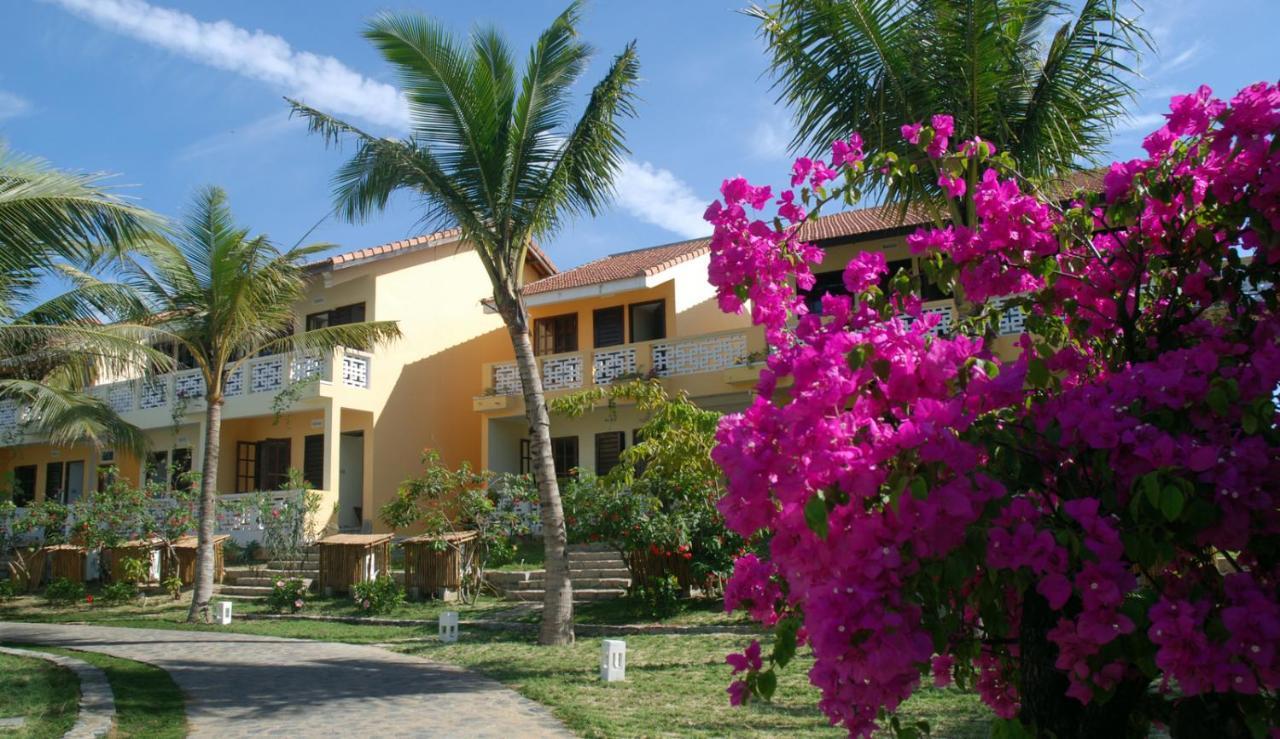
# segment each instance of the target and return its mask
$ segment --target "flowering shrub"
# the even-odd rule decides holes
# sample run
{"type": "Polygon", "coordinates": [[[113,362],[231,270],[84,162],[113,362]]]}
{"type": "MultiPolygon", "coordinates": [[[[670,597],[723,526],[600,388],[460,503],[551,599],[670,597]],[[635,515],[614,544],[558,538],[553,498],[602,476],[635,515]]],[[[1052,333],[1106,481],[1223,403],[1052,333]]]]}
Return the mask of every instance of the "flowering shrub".
{"type": "Polygon", "coordinates": [[[365,612],[379,614],[388,613],[405,603],[405,593],[394,578],[389,575],[379,575],[377,578],[355,584],[352,589],[352,595],[358,609],[365,612]]]}
{"type": "Polygon", "coordinates": [[[901,131],[919,150],[915,157],[864,159],[858,137],[833,145],[831,165],[800,158],[785,193],[729,179],[705,216],[714,226],[710,277],[725,311],[749,309],[773,348],[751,407],[721,423],[714,455],[729,479],[719,506],[729,526],[744,537],[772,532],[767,556],[740,558],[725,599],[778,629],[773,654],[762,656],[757,645],[729,659],[738,678],[729,690],[734,703],[768,695],[798,642],[817,659],[809,678],[821,691],[820,709],[855,736],[867,736],[917,688],[923,674],[939,684],[972,685],[999,716],[1002,735],[1145,736],[1152,721],[1165,722],[1174,737],[1214,734],[1262,736],[1277,720],[1276,688],[1280,686],[1280,495],[1280,443],[1274,397],[1280,378],[1280,318],[1275,287],[1280,256],[1280,89],[1260,82],[1223,103],[1206,88],[1174,98],[1166,124],[1144,141],[1148,157],[1111,165],[1099,191],[1066,202],[1015,177],[1007,159],[982,140],[952,141],[952,120],[943,114],[901,131]],[[883,286],[884,255],[864,252],[843,272],[848,295],[823,296],[820,315],[809,314],[797,288],[810,288],[821,250],[797,238],[799,226],[829,200],[851,198],[870,168],[880,172],[933,171],[945,195],[935,223],[907,239],[933,279],[954,288],[961,318],[947,335],[900,279],[883,286]],[[1028,330],[1010,351],[995,352],[999,311],[1023,309],[1028,330]],[[777,215],[752,216],[772,201],[777,215]]]}
{"type": "Polygon", "coordinates": [[[267,597],[267,605],[274,613],[296,613],[304,608],[308,596],[303,580],[296,578],[275,580],[271,594],[267,597]]]}
{"type": "Polygon", "coordinates": [[[132,581],[121,581],[107,584],[103,586],[100,593],[102,601],[107,604],[116,605],[133,601],[139,596],[139,592],[138,585],[132,581]]]}
{"type": "Polygon", "coordinates": [[[617,550],[627,562],[635,588],[661,587],[668,574],[678,575],[682,589],[694,586],[717,591],[732,569],[733,558],[744,546],[742,539],[725,528],[723,518],[714,508],[723,491],[723,476],[710,457],[721,413],[700,408],[683,394],[670,398],[659,379],[624,381],[551,400],[552,411],[575,418],[606,402],[611,414],[619,401],[630,401],[646,418],[636,432],[636,442],[622,451],[619,464],[601,478],[582,472],[564,486],[562,496],[570,540],[577,542],[602,542],[617,550]]]}

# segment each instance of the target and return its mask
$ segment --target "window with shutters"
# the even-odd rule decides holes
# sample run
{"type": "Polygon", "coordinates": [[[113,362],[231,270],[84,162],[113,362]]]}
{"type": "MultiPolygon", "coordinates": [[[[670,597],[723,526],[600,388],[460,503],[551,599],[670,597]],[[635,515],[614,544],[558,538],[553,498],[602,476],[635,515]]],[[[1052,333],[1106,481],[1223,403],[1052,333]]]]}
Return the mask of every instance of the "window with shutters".
{"type": "Polygon", "coordinates": [[[255,492],[257,477],[257,445],[253,442],[239,441],[237,445],[236,466],[236,493],[255,492]]]}
{"type": "Polygon", "coordinates": [[[534,319],[534,344],[535,354],[540,355],[557,354],[567,352],[573,352],[578,350],[578,325],[576,312],[547,318],[534,319]]]}
{"type": "Polygon", "coordinates": [[[192,470],[192,448],[174,448],[171,455],[170,484],[173,490],[190,490],[195,483],[190,474],[192,470]]]}
{"type": "MultiPolygon", "coordinates": [[[[46,471],[44,491],[45,500],[50,501],[61,501],[63,497],[63,491],[65,488],[65,483],[64,462],[51,462],[46,464],[46,471]]],[[[31,490],[34,494],[34,483],[31,490]]]]}
{"type": "Polygon", "coordinates": [[[36,489],[37,465],[22,465],[14,468],[12,472],[13,494],[12,501],[16,506],[21,507],[28,505],[34,501],[36,489]]]}
{"type": "Polygon", "coordinates": [[[169,480],[169,452],[165,451],[155,451],[148,453],[146,461],[145,478],[148,485],[155,486],[165,486],[169,480]]]}
{"type": "Polygon", "coordinates": [[[643,302],[629,305],[632,343],[656,340],[666,338],[666,323],[665,300],[643,302]]]}
{"type": "Polygon", "coordinates": [[[593,311],[593,324],[594,346],[598,348],[617,345],[625,343],[625,320],[623,306],[610,307],[593,311]]]}
{"type": "Polygon", "coordinates": [[[291,440],[287,438],[281,439],[267,439],[257,443],[257,470],[256,481],[258,490],[266,491],[281,489],[287,481],[291,454],[291,440]]]}
{"type": "Polygon", "coordinates": [[[625,431],[595,433],[595,471],[597,475],[607,475],[619,462],[621,453],[625,445],[625,431]]]}
{"type": "Polygon", "coordinates": [[[325,459],[325,446],[323,434],[307,435],[304,440],[304,459],[303,466],[304,478],[312,488],[322,488],[325,459]]]}
{"type": "Polygon", "coordinates": [[[552,454],[557,477],[562,478],[571,476],[579,466],[579,441],[577,436],[551,438],[552,454]]]}
{"type": "Polygon", "coordinates": [[[341,306],[325,311],[308,314],[305,321],[305,326],[307,331],[329,327],[364,322],[366,314],[366,307],[364,302],[341,306]]]}

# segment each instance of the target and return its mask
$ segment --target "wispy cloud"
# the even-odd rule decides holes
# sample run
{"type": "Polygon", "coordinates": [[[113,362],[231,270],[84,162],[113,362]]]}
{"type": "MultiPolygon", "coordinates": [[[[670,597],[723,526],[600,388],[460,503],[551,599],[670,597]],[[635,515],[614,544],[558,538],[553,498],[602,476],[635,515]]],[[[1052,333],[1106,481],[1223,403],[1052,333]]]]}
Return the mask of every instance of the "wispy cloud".
{"type": "Polygon", "coordinates": [[[747,143],[750,154],[757,159],[770,161],[787,159],[787,151],[792,135],[792,129],[785,114],[775,110],[759,121],[750,131],[747,143]]]}
{"type": "Polygon", "coordinates": [[[1131,114],[1116,125],[1114,130],[1116,134],[1149,133],[1161,127],[1165,121],[1164,113],[1142,113],[1140,114],[1131,114]]]}
{"type": "Polygon", "coordinates": [[[258,30],[250,31],[226,21],[203,21],[183,12],[152,5],[142,0],[49,0],[94,23],[217,68],[227,70],[270,84],[283,92],[329,112],[357,117],[367,122],[399,129],[407,128],[409,119],[404,99],[395,87],[366,78],[332,57],[294,50],[283,38],[258,30]]]}
{"type": "Polygon", "coordinates": [[[617,201],[622,208],[635,217],[687,238],[693,238],[706,235],[712,229],[702,217],[709,201],[698,197],[689,185],[668,170],[655,167],[647,162],[628,161],[624,161],[616,181],[617,201]]]}
{"type": "MultiPolygon", "coordinates": [[[[141,0],[48,0],[98,25],[185,56],[203,64],[261,81],[329,112],[354,117],[401,132],[408,131],[410,120],[404,96],[394,87],[362,76],[335,58],[293,49],[284,38],[260,30],[250,31],[225,20],[203,21],[183,12],[153,5],[141,0]]],[[[690,239],[711,231],[702,216],[707,203],[673,173],[644,162],[625,161],[616,184],[618,204],[630,215],[690,239]]],[[[289,126],[286,114],[276,114],[251,123],[239,129],[201,139],[185,147],[176,157],[181,161],[210,156],[243,144],[264,141],[289,126]]],[[[776,139],[785,147],[784,132],[779,131],[776,139]]],[[[0,93],[0,118],[4,110],[4,93],[0,93]]]]}
{"type": "Polygon", "coordinates": [[[1200,54],[1203,48],[1202,42],[1198,40],[1166,62],[1162,64],[1158,74],[1167,74],[1178,70],[1197,58],[1200,54]]]}
{"type": "Polygon", "coordinates": [[[302,128],[305,124],[299,119],[291,119],[287,111],[280,111],[234,129],[202,138],[182,148],[175,157],[175,161],[182,162],[205,158],[245,147],[260,145],[293,127],[302,128]]]}
{"type": "Polygon", "coordinates": [[[2,90],[0,90],[0,121],[20,116],[30,111],[32,106],[29,101],[13,93],[2,90]]]}

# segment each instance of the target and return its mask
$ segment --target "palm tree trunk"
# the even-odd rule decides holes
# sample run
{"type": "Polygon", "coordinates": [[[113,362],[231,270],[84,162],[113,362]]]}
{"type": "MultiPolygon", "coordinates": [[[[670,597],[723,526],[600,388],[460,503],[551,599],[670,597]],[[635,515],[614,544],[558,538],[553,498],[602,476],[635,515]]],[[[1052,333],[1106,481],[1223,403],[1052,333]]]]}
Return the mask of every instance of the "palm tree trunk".
{"type": "Polygon", "coordinates": [[[194,587],[191,606],[187,618],[188,622],[209,621],[210,612],[209,608],[214,582],[214,560],[213,541],[215,533],[217,494],[217,470],[220,448],[220,435],[222,399],[210,397],[208,401],[203,468],[201,472],[201,487],[199,500],[197,546],[194,587]]]}
{"type": "Polygon", "coordinates": [[[538,487],[545,556],[545,579],[544,604],[539,639],[541,645],[566,645],[574,642],[572,587],[567,556],[567,533],[551,447],[549,414],[526,321],[510,321],[508,326],[515,352],[531,434],[531,453],[534,473],[538,487]]]}

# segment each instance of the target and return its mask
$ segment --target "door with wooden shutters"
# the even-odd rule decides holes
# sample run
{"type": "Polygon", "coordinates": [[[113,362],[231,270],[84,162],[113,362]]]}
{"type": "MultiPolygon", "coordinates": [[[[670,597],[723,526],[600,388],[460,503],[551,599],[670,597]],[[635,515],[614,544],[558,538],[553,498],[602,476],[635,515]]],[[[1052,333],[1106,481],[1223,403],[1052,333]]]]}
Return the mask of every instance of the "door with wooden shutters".
{"type": "Polygon", "coordinates": [[[287,438],[281,439],[267,439],[257,443],[257,489],[267,491],[280,489],[287,482],[291,455],[291,440],[287,438]]]}
{"type": "Polygon", "coordinates": [[[256,491],[257,481],[257,446],[256,442],[238,441],[236,451],[236,493],[243,493],[256,491]]]}
{"type": "Polygon", "coordinates": [[[304,454],[303,471],[305,480],[314,488],[322,488],[324,483],[323,477],[325,461],[325,451],[324,434],[307,435],[304,440],[304,454]]]}
{"type": "Polygon", "coordinates": [[[625,444],[625,431],[595,433],[595,472],[599,477],[607,474],[620,462],[620,456],[625,444]]]}

